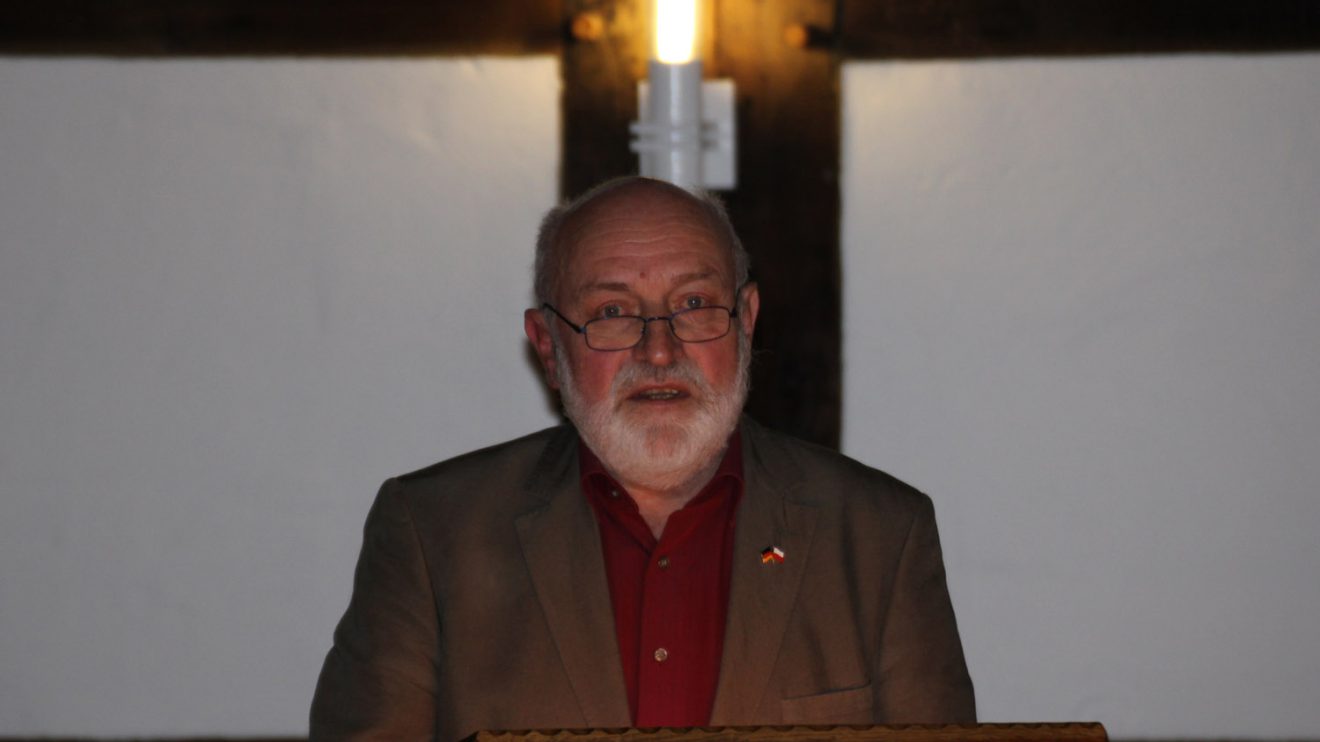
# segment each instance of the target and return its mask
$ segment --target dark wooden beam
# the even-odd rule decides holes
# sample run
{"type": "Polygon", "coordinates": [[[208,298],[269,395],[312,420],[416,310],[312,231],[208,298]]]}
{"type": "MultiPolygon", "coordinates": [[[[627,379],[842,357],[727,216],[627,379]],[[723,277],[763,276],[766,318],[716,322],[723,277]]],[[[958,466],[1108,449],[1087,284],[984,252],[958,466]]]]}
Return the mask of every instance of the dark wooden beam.
{"type": "Polygon", "coordinates": [[[629,151],[629,123],[637,118],[636,83],[645,76],[648,51],[645,30],[650,24],[645,14],[649,3],[645,0],[564,0],[565,23],[571,26],[573,18],[592,14],[600,22],[601,36],[588,42],[569,37],[563,48],[561,59],[562,97],[561,195],[569,199],[608,178],[637,172],[636,156],[629,151]]]}
{"type": "MultiPolygon", "coordinates": [[[[165,55],[415,55],[554,53],[563,37],[561,0],[13,0],[0,4],[0,54],[152,56],[165,55]]],[[[815,27],[814,41],[836,46],[850,58],[904,58],[1155,53],[1202,51],[1247,52],[1320,49],[1320,4],[1314,0],[839,0],[841,23],[815,27]]],[[[739,13],[742,5],[772,16],[783,10],[777,2],[718,2],[719,13],[739,13]]],[[[633,9],[633,0],[616,4],[633,9]]]]}
{"type": "Polygon", "coordinates": [[[732,78],[737,86],[738,146],[738,188],[726,195],[730,213],[753,258],[754,276],[760,284],[762,297],[749,410],[753,416],[767,424],[819,444],[838,447],[841,421],[841,293],[839,223],[840,102],[838,57],[826,49],[789,47],[783,35],[788,26],[830,27],[836,19],[833,0],[787,0],[772,3],[730,2],[717,4],[715,47],[709,63],[712,76],[732,78]]]}
{"type": "MultiPolygon", "coordinates": [[[[715,40],[706,59],[708,77],[732,77],[737,87],[738,187],[725,195],[732,218],[753,257],[753,273],[761,286],[762,304],[756,339],[750,414],[767,425],[831,447],[838,444],[841,396],[838,155],[839,113],[837,57],[827,50],[787,47],[783,40],[785,27],[794,23],[831,26],[834,20],[833,0],[782,0],[772,3],[730,2],[715,4],[715,40]]],[[[637,172],[636,156],[628,150],[628,123],[637,116],[636,82],[646,74],[646,3],[639,0],[569,0],[564,6],[567,14],[596,13],[602,21],[603,34],[595,41],[569,41],[563,53],[563,194],[572,196],[609,177],[637,172]]]]}
{"type": "Polygon", "coordinates": [[[1320,3],[1313,0],[842,0],[842,22],[832,35],[847,58],[950,58],[1143,54],[1195,52],[1266,52],[1320,49],[1320,3]]]}
{"type": "Polygon", "coordinates": [[[41,55],[178,56],[291,55],[456,55],[460,54],[515,55],[557,52],[562,36],[559,0],[483,0],[479,2],[450,2],[446,0],[7,0],[0,8],[0,53],[41,55]]]}

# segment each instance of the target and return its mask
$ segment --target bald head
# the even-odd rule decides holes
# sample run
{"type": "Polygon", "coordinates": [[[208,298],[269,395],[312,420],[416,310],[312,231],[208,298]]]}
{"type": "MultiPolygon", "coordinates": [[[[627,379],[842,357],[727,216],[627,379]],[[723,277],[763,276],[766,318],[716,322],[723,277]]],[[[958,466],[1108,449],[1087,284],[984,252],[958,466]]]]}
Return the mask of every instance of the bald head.
{"type": "Polygon", "coordinates": [[[642,215],[653,209],[665,209],[685,211],[705,222],[726,249],[737,285],[747,282],[750,261],[719,199],[711,194],[703,192],[695,194],[666,182],[638,176],[627,176],[602,183],[573,200],[560,205],[548,212],[541,223],[536,248],[534,287],[538,303],[557,301],[565,272],[570,266],[576,228],[582,223],[603,215],[642,215]]]}

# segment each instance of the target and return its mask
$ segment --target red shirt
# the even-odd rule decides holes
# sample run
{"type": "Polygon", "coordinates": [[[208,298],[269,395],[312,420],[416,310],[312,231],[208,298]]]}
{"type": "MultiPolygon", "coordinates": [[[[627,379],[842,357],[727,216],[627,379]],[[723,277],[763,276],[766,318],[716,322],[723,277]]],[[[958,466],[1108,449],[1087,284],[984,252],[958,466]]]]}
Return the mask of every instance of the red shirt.
{"type": "Polygon", "coordinates": [[[684,727],[708,725],[718,682],[729,592],[736,510],[743,488],[740,436],[736,430],[713,478],[697,496],[669,517],[659,540],[654,537],[630,495],[611,477],[585,444],[580,445],[581,486],[597,516],[633,724],[639,727],[684,727]]]}

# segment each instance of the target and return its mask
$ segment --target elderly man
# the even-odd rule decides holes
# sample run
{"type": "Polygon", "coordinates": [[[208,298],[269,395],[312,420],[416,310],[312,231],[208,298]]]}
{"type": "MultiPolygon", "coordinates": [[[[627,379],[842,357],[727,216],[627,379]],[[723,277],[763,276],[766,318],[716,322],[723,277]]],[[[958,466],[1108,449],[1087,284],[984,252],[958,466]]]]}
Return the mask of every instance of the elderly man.
{"type": "Polygon", "coordinates": [[[932,506],[926,495],[843,456],[766,430],[740,414],[748,391],[749,345],[759,307],[758,287],[747,280],[747,257],[719,204],[657,181],[629,177],[604,184],[545,217],[537,245],[536,288],[541,307],[525,312],[524,328],[571,423],[386,481],[369,515],[352,598],[323,667],[311,713],[313,739],[384,737],[457,739],[483,729],[973,721],[973,695],[947,591],[932,506]]]}

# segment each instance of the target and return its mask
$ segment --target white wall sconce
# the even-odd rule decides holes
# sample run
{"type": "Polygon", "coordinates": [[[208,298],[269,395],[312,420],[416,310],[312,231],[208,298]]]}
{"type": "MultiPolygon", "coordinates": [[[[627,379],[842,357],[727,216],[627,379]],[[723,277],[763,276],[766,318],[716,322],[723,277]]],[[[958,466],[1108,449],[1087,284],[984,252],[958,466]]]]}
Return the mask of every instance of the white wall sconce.
{"type": "Polygon", "coordinates": [[[726,190],[736,187],[736,130],[734,112],[735,89],[732,79],[702,81],[702,63],[696,54],[697,38],[698,0],[655,0],[655,35],[653,56],[648,65],[649,79],[638,83],[639,118],[630,128],[634,136],[630,148],[639,155],[639,170],[642,175],[667,181],[689,190],[699,188],[726,190]]]}

